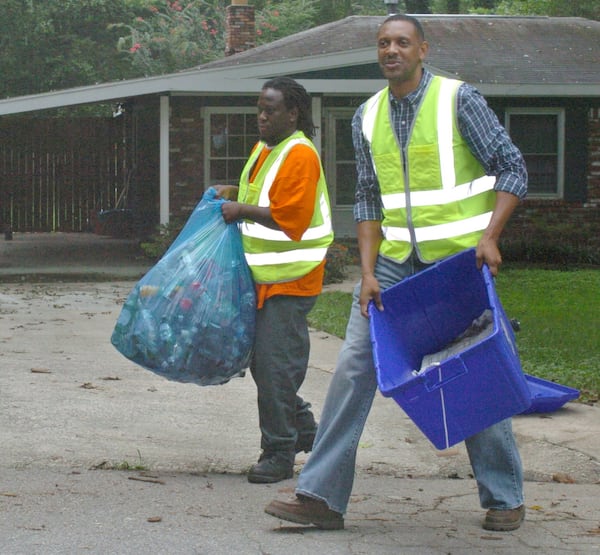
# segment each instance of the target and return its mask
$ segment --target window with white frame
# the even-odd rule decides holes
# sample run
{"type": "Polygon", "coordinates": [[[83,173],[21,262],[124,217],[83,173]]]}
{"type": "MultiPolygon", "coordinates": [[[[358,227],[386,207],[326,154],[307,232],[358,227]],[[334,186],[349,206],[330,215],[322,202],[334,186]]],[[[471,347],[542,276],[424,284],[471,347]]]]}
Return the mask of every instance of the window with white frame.
{"type": "Polygon", "coordinates": [[[258,133],[256,111],[256,107],[204,107],[203,112],[205,121],[204,128],[204,150],[205,154],[204,175],[205,188],[217,184],[237,185],[241,172],[251,150],[258,139],[258,133]]]}
{"type": "Polygon", "coordinates": [[[528,198],[562,198],[564,186],[564,150],[565,116],[564,109],[556,108],[511,108],[506,110],[506,127],[513,141],[519,148],[524,156],[528,173],[528,198]]]}
{"type": "Polygon", "coordinates": [[[325,171],[329,188],[332,205],[338,206],[353,206],[356,183],[357,179],[355,157],[352,139],[351,122],[356,108],[336,108],[326,110],[325,127],[325,171]]]}

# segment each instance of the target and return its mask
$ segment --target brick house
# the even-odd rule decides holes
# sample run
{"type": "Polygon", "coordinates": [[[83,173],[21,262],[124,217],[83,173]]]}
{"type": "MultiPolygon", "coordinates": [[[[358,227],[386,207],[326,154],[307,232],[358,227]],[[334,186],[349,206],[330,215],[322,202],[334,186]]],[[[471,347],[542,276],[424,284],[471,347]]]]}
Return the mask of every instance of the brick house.
{"type": "MultiPolygon", "coordinates": [[[[266,78],[286,74],[300,81],[312,95],[314,119],[320,127],[315,142],[321,152],[330,190],[336,236],[353,238],[352,205],[355,173],[349,121],[358,105],[385,84],[376,62],[375,39],[377,28],[386,16],[353,16],[253,48],[254,12],[246,0],[235,0],[228,8],[227,55],[223,59],[175,74],[104,84],[0,101],[0,132],[4,117],[52,108],[99,102],[112,102],[122,108],[130,169],[126,185],[133,191],[131,208],[143,214],[146,223],[167,223],[171,218],[188,215],[204,189],[214,183],[235,183],[247,155],[256,138],[255,105],[258,92],[266,78]]],[[[504,238],[518,247],[559,241],[565,248],[600,253],[600,32],[600,22],[577,18],[422,15],[420,20],[431,48],[426,63],[434,73],[455,77],[474,84],[482,92],[525,155],[530,176],[530,193],[510,222],[504,238]]],[[[0,173],[0,200],[4,185],[0,173]]]]}

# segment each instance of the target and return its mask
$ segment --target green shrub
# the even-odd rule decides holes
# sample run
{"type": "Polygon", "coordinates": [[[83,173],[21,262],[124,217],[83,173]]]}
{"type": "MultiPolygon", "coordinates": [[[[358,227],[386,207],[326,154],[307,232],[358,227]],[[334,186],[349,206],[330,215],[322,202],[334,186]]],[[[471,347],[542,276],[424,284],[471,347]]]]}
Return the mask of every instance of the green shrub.
{"type": "Polygon", "coordinates": [[[145,255],[152,260],[157,261],[162,257],[182,229],[185,223],[185,219],[174,219],[168,224],[164,225],[160,225],[156,228],[156,232],[150,236],[147,242],[142,242],[140,246],[145,255]]]}
{"type": "Polygon", "coordinates": [[[334,242],[329,248],[327,252],[325,269],[324,284],[340,283],[346,278],[347,272],[347,266],[352,262],[352,258],[349,253],[348,248],[343,244],[334,242]]]}

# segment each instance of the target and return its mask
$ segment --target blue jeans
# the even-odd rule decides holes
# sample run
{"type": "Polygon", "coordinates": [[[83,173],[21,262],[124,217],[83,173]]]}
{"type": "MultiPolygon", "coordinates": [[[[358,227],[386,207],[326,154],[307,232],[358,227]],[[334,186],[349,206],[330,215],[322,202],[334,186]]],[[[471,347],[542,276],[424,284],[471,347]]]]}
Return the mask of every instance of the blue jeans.
{"type": "MultiPolygon", "coordinates": [[[[377,380],[373,361],[368,320],[361,315],[358,300],[360,289],[359,283],[355,288],[353,302],[345,338],[327,394],[312,452],[298,479],[296,493],[325,501],[332,510],[345,514],[353,485],[357,447],[377,389],[377,380]]],[[[467,439],[465,443],[478,488],[481,506],[486,509],[513,509],[523,504],[523,481],[521,461],[512,430],[511,419],[506,419],[467,439]]],[[[377,263],[375,273],[381,287],[385,289],[424,268],[423,264],[412,258],[401,264],[379,257],[377,263]]]]}

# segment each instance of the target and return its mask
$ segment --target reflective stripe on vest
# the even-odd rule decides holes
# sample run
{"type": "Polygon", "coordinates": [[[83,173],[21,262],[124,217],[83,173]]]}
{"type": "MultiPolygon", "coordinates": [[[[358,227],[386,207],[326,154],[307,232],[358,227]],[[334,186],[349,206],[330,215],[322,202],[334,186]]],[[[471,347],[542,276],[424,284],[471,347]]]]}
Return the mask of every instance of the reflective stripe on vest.
{"type": "Polygon", "coordinates": [[[391,122],[388,87],[367,100],[363,114],[363,133],[371,148],[374,168],[380,184],[383,212],[382,229],[385,236],[380,249],[381,254],[403,261],[409,256],[414,245],[423,261],[431,262],[475,245],[489,222],[495,201],[494,184],[496,178],[485,175],[485,171],[469,150],[456,125],[456,92],[462,82],[437,76],[432,79],[419,107],[405,151],[401,152],[391,122]]]}
{"type": "MultiPolygon", "coordinates": [[[[246,258],[257,283],[272,283],[290,281],[302,277],[318,266],[325,258],[327,250],[333,239],[333,235],[330,206],[323,170],[321,166],[311,223],[299,241],[293,241],[282,231],[272,229],[252,221],[246,220],[240,225],[246,258]]],[[[242,172],[239,196],[241,201],[263,207],[270,207],[269,193],[279,169],[293,146],[300,144],[308,145],[316,154],[316,149],[302,132],[296,132],[273,149],[259,170],[253,183],[249,183],[249,175],[261,151],[266,145],[262,143],[255,149],[242,172]]]]}

